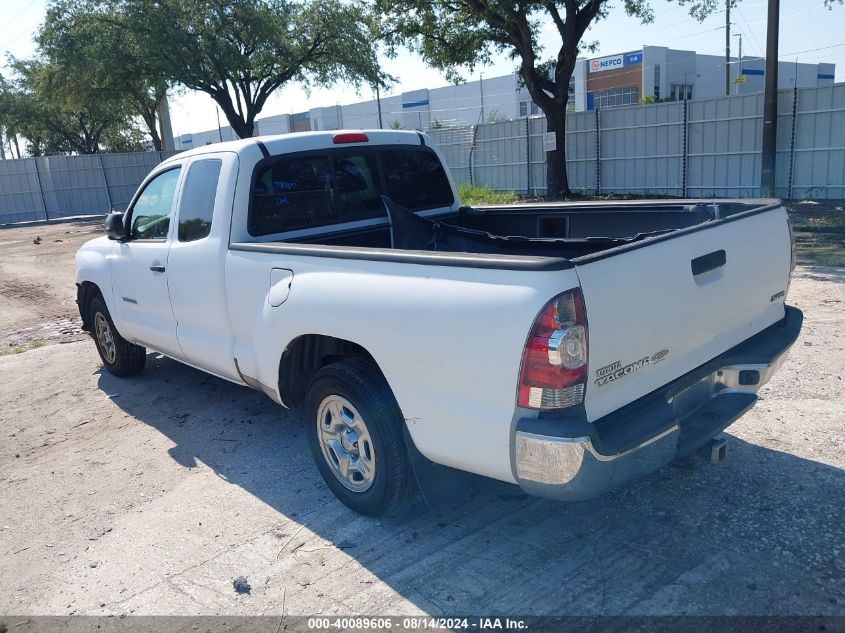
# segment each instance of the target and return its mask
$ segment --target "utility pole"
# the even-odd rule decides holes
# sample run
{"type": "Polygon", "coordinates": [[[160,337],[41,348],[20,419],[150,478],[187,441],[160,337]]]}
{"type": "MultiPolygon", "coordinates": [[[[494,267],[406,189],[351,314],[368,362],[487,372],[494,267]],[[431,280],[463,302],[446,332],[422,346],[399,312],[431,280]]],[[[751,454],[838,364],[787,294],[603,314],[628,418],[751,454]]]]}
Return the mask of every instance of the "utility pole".
{"type": "Polygon", "coordinates": [[[218,130],[219,142],[223,142],[222,135],[222,131],[220,122],[219,111],[219,107],[216,107],[216,111],[217,123],[218,130]]]}
{"type": "Polygon", "coordinates": [[[730,10],[731,0],[726,0],[726,37],[725,60],[725,96],[730,96],[730,82],[731,84],[730,75],[730,54],[731,44],[730,40],[731,36],[730,31],[730,10]]]}
{"type": "Polygon", "coordinates": [[[164,97],[161,100],[158,106],[157,111],[159,122],[160,137],[163,151],[172,151],[176,149],[175,145],[167,96],[165,91],[164,97]]]}
{"type": "Polygon", "coordinates": [[[481,106],[480,113],[480,123],[484,123],[485,110],[484,105],[483,79],[483,73],[480,73],[479,77],[480,93],[481,106]]]}
{"type": "Polygon", "coordinates": [[[778,64],[779,14],[779,0],[768,0],[768,14],[765,73],[764,113],[762,146],[761,177],[761,192],[763,197],[774,197],[775,193],[777,118],[778,64]]]}
{"type": "Polygon", "coordinates": [[[739,64],[738,79],[740,80],[736,85],[736,92],[737,94],[741,93],[741,89],[743,74],[742,42],[742,32],[734,36],[738,38],[738,54],[739,64]]]}
{"type": "Polygon", "coordinates": [[[375,88],[376,92],[376,96],[378,113],[378,121],[379,129],[383,129],[382,112],[380,97],[380,93],[378,84],[377,83],[375,88]]]}

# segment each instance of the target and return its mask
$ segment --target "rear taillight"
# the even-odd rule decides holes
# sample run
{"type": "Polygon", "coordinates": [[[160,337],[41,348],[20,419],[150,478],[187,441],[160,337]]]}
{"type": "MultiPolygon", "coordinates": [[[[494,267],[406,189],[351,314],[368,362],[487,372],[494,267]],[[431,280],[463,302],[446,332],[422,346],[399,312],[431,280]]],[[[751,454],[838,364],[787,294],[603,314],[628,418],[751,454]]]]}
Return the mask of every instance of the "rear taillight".
{"type": "Polygon", "coordinates": [[[530,331],[523,355],[518,390],[518,406],[537,409],[558,409],[580,404],[583,400],[587,376],[587,356],[588,334],[582,292],[577,288],[559,295],[546,304],[536,319],[530,331]]]}

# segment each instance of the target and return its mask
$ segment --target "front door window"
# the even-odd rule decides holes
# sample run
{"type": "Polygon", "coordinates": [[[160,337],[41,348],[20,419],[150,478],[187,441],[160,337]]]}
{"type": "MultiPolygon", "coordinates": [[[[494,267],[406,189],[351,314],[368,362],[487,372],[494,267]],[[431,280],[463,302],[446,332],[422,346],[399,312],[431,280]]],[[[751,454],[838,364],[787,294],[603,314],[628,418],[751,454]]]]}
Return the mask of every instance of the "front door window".
{"type": "Polygon", "coordinates": [[[147,183],[131,210],[131,228],[130,235],[131,239],[166,239],[168,233],[178,179],[181,170],[177,167],[166,171],[158,175],[147,183]]]}

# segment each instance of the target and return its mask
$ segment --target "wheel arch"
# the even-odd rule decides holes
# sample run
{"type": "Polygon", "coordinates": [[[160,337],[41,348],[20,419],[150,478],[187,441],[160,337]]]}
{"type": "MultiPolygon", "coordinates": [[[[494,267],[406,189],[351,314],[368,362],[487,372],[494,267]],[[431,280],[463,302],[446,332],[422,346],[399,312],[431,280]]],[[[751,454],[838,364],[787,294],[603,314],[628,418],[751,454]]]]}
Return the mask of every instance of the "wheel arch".
{"type": "Polygon", "coordinates": [[[303,334],[292,340],[282,354],[279,364],[278,388],[282,403],[291,408],[297,408],[303,405],[308,387],[317,371],[330,364],[348,358],[362,358],[369,361],[380,371],[380,367],[370,352],[363,346],[353,341],[322,334],[303,334]]]}
{"type": "Polygon", "coordinates": [[[87,332],[91,333],[91,322],[90,305],[92,300],[98,296],[103,297],[103,293],[95,282],[87,281],[77,282],[77,303],[82,323],[82,329],[87,332]]]}

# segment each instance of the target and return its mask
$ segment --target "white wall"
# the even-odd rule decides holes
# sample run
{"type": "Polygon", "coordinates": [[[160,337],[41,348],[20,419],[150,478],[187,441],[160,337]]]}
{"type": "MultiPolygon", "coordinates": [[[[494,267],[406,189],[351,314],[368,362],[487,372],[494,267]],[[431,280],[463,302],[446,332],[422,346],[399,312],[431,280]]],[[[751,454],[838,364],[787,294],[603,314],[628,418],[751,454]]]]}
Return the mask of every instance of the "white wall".
{"type": "Polygon", "coordinates": [[[257,135],[272,135],[289,133],[291,130],[290,119],[290,115],[285,114],[266,117],[261,119],[256,122],[257,131],[257,135]]]}
{"type": "Polygon", "coordinates": [[[573,75],[575,93],[573,99],[575,111],[585,111],[587,108],[587,100],[586,96],[587,90],[588,60],[584,59],[577,59],[573,75]]]}
{"type": "MultiPolygon", "coordinates": [[[[671,97],[671,89],[673,84],[678,85],[695,85],[697,81],[697,55],[694,51],[676,50],[669,49],[667,57],[667,64],[665,69],[662,69],[661,80],[661,91],[665,98],[671,97]]],[[[693,96],[696,97],[695,88],[693,88],[693,96]]]]}
{"type": "MultiPolygon", "coordinates": [[[[389,128],[392,122],[398,122],[404,129],[427,129],[435,122],[447,125],[475,125],[482,121],[482,81],[476,79],[461,84],[407,92],[381,99],[383,128],[389,128]]],[[[699,55],[692,51],[678,50],[660,46],[643,46],[641,98],[654,95],[654,67],[660,65],[660,99],[670,99],[672,84],[693,84],[693,99],[720,97],[724,95],[724,57],[719,55],[699,55]]],[[[378,106],[375,98],[355,103],[314,108],[309,111],[311,130],[365,129],[378,127],[378,106]]],[[[516,72],[508,75],[483,79],[484,118],[516,119],[520,117],[520,102],[533,102],[527,90],[520,85],[516,72]]],[[[798,87],[833,85],[833,79],[818,79],[819,74],[834,76],[835,64],[798,64],[798,87]]],[[[575,91],[573,102],[576,111],[585,111],[587,106],[586,84],[589,60],[580,58],[576,63],[573,76],[575,91]]],[[[763,75],[745,74],[745,83],[739,85],[732,82],[740,73],[740,63],[735,57],[731,65],[731,94],[748,94],[764,91],[763,75]]],[[[260,118],[257,123],[257,134],[279,134],[291,131],[290,114],[260,118]]],[[[220,134],[214,129],[176,137],[176,148],[186,149],[220,141],[220,134]]],[[[795,63],[781,62],[779,66],[779,88],[784,89],[792,88],[796,79],[795,63]]],[[[744,57],[742,69],[761,71],[764,67],[764,59],[744,57]]],[[[237,138],[227,125],[222,130],[223,141],[237,138]]]]}
{"type": "Polygon", "coordinates": [[[669,58],[669,49],[666,47],[650,46],[643,46],[643,52],[642,73],[643,73],[641,98],[648,96],[655,96],[654,89],[655,67],[659,65],[660,71],[660,90],[658,98],[664,98],[668,96],[669,92],[669,88],[666,81],[666,75],[669,58]]]}

